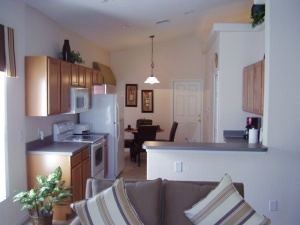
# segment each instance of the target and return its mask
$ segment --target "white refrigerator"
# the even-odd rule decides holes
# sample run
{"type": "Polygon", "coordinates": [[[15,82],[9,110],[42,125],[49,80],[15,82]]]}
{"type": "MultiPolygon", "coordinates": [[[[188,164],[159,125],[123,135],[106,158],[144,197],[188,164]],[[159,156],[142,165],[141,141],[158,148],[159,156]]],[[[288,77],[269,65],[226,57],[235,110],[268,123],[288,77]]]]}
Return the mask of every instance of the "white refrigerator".
{"type": "Polygon", "coordinates": [[[92,108],[88,111],[80,114],[80,123],[86,123],[90,124],[91,132],[96,133],[108,133],[108,164],[107,168],[108,168],[107,178],[116,178],[124,168],[125,164],[124,157],[124,139],[123,135],[124,128],[123,107],[118,105],[118,98],[117,94],[100,94],[96,95],[92,95],[92,108]]]}

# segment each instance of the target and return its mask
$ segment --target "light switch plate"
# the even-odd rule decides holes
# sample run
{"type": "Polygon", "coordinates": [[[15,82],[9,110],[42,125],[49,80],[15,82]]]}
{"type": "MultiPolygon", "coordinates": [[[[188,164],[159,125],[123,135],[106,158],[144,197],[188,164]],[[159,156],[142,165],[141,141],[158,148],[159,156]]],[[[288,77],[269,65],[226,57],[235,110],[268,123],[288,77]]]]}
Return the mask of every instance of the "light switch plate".
{"type": "Polygon", "coordinates": [[[174,162],[174,169],[176,173],[181,173],[183,170],[183,162],[181,161],[178,161],[174,162]]]}
{"type": "Polygon", "coordinates": [[[269,211],[273,212],[278,211],[278,201],[276,200],[269,200],[269,211]]]}

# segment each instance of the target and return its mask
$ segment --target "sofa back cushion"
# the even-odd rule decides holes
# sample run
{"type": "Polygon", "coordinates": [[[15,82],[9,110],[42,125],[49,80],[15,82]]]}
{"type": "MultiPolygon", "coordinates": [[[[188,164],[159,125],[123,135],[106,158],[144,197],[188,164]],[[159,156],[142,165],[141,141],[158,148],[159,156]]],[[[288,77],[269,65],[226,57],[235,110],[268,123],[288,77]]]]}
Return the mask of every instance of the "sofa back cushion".
{"type": "Polygon", "coordinates": [[[127,191],[127,194],[136,211],[145,225],[160,225],[162,221],[162,200],[161,196],[162,186],[162,179],[155,179],[157,180],[128,183],[127,182],[125,186],[127,191]]]}
{"type": "MultiPolygon", "coordinates": [[[[125,181],[125,186],[128,197],[135,210],[139,216],[142,222],[146,225],[160,225],[162,221],[162,214],[161,216],[162,209],[161,204],[162,200],[161,196],[162,186],[162,179],[155,179],[157,180],[141,181],[125,181]]],[[[91,188],[90,189],[91,193],[86,195],[88,196],[92,195],[93,196],[105,189],[108,188],[113,184],[113,180],[107,180],[89,179],[91,188]]]]}
{"type": "MultiPolygon", "coordinates": [[[[163,225],[172,225],[176,224],[185,225],[193,225],[193,223],[185,216],[184,211],[190,208],[200,200],[208,195],[208,193],[216,187],[218,183],[216,182],[195,182],[173,181],[163,180],[163,216],[164,220],[163,225]]],[[[243,194],[243,184],[235,184],[235,186],[242,196],[243,194]]]]}

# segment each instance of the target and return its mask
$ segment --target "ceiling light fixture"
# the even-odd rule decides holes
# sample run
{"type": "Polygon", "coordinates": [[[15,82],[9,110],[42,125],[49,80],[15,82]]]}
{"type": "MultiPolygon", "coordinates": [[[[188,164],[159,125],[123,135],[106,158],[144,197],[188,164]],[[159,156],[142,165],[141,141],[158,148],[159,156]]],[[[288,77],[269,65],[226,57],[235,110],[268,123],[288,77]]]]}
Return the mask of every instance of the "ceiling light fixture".
{"type": "Polygon", "coordinates": [[[151,85],[153,84],[160,83],[160,82],[153,74],[154,67],[153,54],[153,40],[155,36],[153,35],[149,36],[150,39],[151,37],[151,47],[152,45],[151,52],[151,75],[146,79],[144,83],[151,84],[151,85]]]}

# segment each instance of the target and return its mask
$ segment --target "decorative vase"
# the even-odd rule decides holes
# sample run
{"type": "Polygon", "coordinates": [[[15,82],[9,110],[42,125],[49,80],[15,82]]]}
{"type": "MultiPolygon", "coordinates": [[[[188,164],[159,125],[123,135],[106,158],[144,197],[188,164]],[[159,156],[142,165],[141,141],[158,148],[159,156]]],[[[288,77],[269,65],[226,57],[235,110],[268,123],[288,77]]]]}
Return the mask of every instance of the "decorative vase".
{"type": "Polygon", "coordinates": [[[52,214],[48,216],[40,216],[42,217],[32,216],[30,214],[31,222],[32,220],[32,225],[52,225],[53,223],[52,224],[53,218],[53,214],[52,214]]]}
{"type": "Polygon", "coordinates": [[[69,42],[70,41],[66,39],[65,38],[63,47],[62,52],[63,60],[69,62],[70,62],[70,56],[71,50],[69,42]]]}

